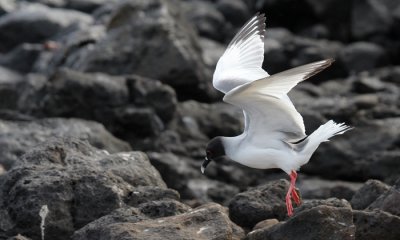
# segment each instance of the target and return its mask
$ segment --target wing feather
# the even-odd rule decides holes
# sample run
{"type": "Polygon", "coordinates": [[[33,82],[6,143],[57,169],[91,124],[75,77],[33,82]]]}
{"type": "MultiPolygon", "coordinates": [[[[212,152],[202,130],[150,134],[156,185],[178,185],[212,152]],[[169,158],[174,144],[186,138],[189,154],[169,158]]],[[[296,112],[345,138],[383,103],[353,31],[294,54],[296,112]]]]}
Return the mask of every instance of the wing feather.
{"type": "Polygon", "coordinates": [[[213,78],[213,83],[214,87],[224,93],[225,93],[238,86],[270,75],[261,68],[264,57],[264,45],[265,23],[265,18],[264,14],[256,14],[242,27],[229,44],[226,50],[219,60],[216,67],[213,78]]]}
{"type": "Polygon", "coordinates": [[[239,86],[228,92],[223,99],[224,101],[242,108],[246,115],[246,124],[250,124],[246,128],[252,137],[254,143],[260,143],[265,142],[265,136],[269,136],[277,134],[285,141],[296,141],[306,136],[303,118],[297,111],[286,94],[300,82],[305,80],[326,68],[332,64],[333,58],[305,65],[295,68],[264,78],[239,86]]]}

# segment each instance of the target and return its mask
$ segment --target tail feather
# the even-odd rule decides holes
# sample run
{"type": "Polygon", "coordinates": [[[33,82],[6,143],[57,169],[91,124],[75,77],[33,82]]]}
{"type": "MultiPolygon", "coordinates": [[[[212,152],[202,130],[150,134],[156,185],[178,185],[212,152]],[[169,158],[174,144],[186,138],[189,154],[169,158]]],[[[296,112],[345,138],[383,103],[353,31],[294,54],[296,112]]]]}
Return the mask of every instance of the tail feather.
{"type": "Polygon", "coordinates": [[[326,123],[322,125],[316,130],[308,137],[308,140],[302,151],[304,155],[310,156],[306,158],[307,160],[302,164],[306,164],[311,156],[318,147],[320,143],[329,141],[330,138],[334,136],[342,134],[347,131],[352,129],[352,127],[348,126],[343,123],[336,123],[332,120],[331,120],[326,123]]]}

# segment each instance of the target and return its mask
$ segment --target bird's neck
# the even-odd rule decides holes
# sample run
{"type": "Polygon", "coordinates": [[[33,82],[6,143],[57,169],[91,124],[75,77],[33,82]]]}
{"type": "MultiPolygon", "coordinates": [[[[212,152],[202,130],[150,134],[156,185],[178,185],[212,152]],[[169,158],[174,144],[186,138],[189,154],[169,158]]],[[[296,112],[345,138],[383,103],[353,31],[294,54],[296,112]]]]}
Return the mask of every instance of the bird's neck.
{"type": "Polygon", "coordinates": [[[244,134],[241,134],[241,135],[233,137],[222,137],[222,141],[225,149],[225,152],[226,156],[233,160],[237,159],[235,157],[237,151],[239,149],[243,139],[244,139],[244,134]]]}

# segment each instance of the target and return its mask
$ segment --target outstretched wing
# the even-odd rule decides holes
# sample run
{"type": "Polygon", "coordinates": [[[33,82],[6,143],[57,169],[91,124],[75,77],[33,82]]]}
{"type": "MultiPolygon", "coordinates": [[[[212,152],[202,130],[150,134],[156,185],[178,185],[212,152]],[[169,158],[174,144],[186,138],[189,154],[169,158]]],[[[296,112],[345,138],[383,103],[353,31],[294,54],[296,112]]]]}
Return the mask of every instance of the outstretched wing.
{"type": "Polygon", "coordinates": [[[247,114],[246,129],[251,142],[256,145],[260,145],[266,144],[268,139],[275,138],[288,142],[293,142],[306,137],[304,123],[302,117],[297,111],[287,96],[287,93],[300,82],[314,75],[331,65],[334,59],[325,60],[297,67],[280,73],[248,83],[237,87],[227,93],[223,100],[239,107],[247,114]]]}
{"type": "Polygon", "coordinates": [[[264,45],[265,23],[265,18],[264,14],[256,14],[242,27],[232,40],[218,62],[213,77],[213,86],[218,90],[225,93],[240,85],[269,76],[267,72],[262,69],[262,64],[264,57],[264,45]]]}

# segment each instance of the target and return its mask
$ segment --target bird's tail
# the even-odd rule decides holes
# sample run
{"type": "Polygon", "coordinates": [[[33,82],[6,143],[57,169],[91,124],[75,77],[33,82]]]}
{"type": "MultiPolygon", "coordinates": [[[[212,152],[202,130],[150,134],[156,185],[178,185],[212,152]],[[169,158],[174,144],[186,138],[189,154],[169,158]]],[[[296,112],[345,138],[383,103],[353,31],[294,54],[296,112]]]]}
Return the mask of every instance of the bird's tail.
{"type": "Polygon", "coordinates": [[[306,164],[309,160],[311,156],[318,147],[320,143],[329,141],[330,138],[336,135],[338,135],[342,134],[347,131],[352,129],[352,127],[348,126],[343,123],[336,123],[332,120],[331,120],[326,123],[322,125],[309,136],[307,141],[303,149],[302,150],[302,154],[306,155],[305,161],[302,165],[306,164]]]}

